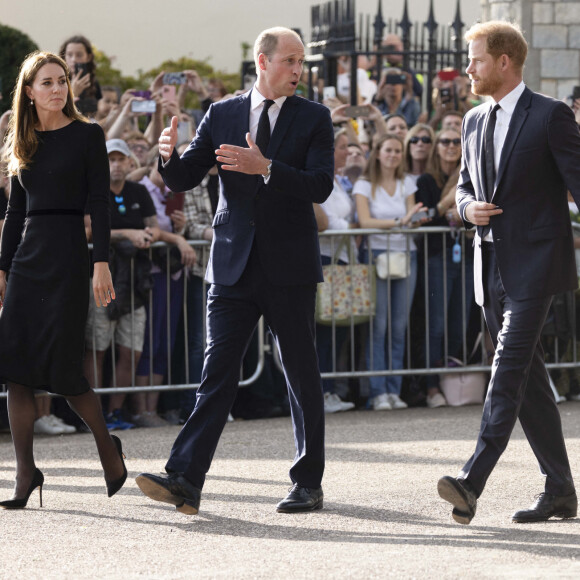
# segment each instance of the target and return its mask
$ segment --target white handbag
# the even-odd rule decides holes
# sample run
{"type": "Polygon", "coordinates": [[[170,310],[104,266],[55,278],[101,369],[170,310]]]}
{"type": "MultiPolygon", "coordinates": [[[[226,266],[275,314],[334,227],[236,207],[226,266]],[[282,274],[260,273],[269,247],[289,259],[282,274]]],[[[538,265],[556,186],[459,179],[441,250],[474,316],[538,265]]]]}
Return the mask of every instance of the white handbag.
{"type": "Polygon", "coordinates": [[[410,265],[409,252],[391,251],[381,253],[377,256],[375,261],[377,277],[381,279],[399,279],[408,277],[410,274],[410,265]]]}

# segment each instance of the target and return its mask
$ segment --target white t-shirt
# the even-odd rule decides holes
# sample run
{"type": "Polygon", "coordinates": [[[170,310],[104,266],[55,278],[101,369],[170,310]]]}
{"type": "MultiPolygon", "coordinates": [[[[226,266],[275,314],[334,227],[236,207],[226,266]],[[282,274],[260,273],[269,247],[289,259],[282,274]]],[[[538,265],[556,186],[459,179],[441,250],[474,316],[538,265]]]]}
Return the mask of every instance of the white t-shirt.
{"type": "MultiPolygon", "coordinates": [[[[351,223],[354,221],[355,209],[354,201],[335,178],[334,183],[334,187],[330,195],[327,199],[321,206],[328,218],[329,222],[327,230],[344,230],[349,229],[351,223]]],[[[332,259],[338,248],[338,246],[344,238],[340,236],[331,237],[323,236],[319,239],[321,255],[331,257],[332,259]]],[[[346,244],[338,258],[349,264],[348,247],[346,244]]],[[[354,236],[349,236],[349,242],[354,244],[354,236]]]]}
{"type": "MultiPolygon", "coordinates": [[[[406,176],[403,180],[398,180],[394,195],[389,195],[384,188],[377,186],[373,200],[371,193],[371,183],[363,179],[358,180],[355,184],[353,190],[353,195],[357,194],[365,196],[369,203],[370,216],[377,219],[389,219],[402,218],[407,214],[406,199],[418,189],[410,176],[406,176]]],[[[371,250],[407,251],[407,242],[410,250],[416,250],[412,235],[398,234],[372,235],[368,236],[368,245],[371,250]]]]}

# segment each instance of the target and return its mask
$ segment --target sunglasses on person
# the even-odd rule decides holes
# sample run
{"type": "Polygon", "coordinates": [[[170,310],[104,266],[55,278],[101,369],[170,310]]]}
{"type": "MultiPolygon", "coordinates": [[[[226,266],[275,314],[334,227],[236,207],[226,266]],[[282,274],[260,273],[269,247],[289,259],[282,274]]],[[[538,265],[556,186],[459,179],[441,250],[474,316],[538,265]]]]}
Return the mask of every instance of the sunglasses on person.
{"type": "Polygon", "coordinates": [[[121,196],[115,195],[115,201],[117,205],[117,208],[120,214],[124,215],[127,212],[126,207],[124,204],[124,198],[121,194],[121,196]]]}
{"type": "Polygon", "coordinates": [[[443,138],[438,141],[438,143],[444,146],[448,146],[451,144],[458,146],[462,143],[460,138],[456,138],[452,139],[443,138]]]}
{"type": "Polygon", "coordinates": [[[416,144],[420,142],[424,143],[425,144],[430,144],[432,143],[432,139],[428,136],[424,136],[418,137],[419,136],[414,136],[409,139],[410,144],[416,144]]]}

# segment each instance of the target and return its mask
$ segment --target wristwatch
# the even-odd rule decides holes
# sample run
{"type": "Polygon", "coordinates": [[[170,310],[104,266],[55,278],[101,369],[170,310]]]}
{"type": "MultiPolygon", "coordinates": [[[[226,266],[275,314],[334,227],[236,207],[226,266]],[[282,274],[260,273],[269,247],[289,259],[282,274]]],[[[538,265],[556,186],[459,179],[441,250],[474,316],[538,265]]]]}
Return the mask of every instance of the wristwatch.
{"type": "Polygon", "coordinates": [[[395,227],[401,227],[401,218],[397,217],[395,219],[394,217],[395,227]]]}
{"type": "Polygon", "coordinates": [[[264,174],[263,175],[264,178],[266,178],[270,177],[271,173],[272,164],[272,160],[269,160],[269,164],[268,164],[266,173],[264,174]]]}

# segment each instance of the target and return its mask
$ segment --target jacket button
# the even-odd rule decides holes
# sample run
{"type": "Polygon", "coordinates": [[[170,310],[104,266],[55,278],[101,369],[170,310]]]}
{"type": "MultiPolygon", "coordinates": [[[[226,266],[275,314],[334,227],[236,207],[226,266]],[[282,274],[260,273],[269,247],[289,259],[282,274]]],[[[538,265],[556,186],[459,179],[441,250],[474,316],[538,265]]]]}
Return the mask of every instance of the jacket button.
{"type": "Polygon", "coordinates": [[[252,228],[253,226],[254,228],[255,224],[254,220],[250,220],[249,224],[252,228]]]}

